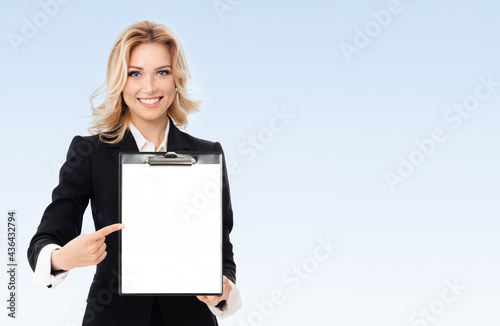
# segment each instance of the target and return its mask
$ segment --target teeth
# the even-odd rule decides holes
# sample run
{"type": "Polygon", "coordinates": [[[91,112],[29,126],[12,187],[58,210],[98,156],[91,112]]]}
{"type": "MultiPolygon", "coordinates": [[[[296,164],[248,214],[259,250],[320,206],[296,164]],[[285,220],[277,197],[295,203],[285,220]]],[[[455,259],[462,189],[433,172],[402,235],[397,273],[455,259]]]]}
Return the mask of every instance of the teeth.
{"type": "Polygon", "coordinates": [[[138,100],[142,102],[142,103],[150,105],[156,103],[161,99],[159,98],[155,98],[157,99],[140,99],[138,100]]]}

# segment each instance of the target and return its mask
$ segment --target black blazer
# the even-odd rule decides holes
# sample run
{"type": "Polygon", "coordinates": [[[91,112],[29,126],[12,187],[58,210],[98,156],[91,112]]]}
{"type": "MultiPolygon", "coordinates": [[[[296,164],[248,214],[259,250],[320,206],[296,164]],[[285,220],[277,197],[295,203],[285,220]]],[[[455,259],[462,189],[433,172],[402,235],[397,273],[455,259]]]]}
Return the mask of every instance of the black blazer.
{"type": "MultiPolygon", "coordinates": [[[[84,137],[78,136],[74,137],[69,148],[66,161],[61,168],[59,182],[52,194],[52,201],[43,214],[40,224],[28,247],[28,257],[31,267],[34,271],[38,256],[43,247],[52,243],[63,246],[81,233],[82,217],[90,199],[94,224],[96,230],[118,222],[118,157],[120,151],[138,151],[137,144],[128,129],[124,139],[117,144],[111,145],[99,141],[97,135],[84,137]]],[[[148,325],[151,314],[154,296],[119,296],[117,292],[118,284],[118,231],[106,236],[107,256],[97,267],[95,275],[89,291],[83,325],[128,326],[148,325]]],[[[217,325],[216,319],[205,304],[193,296],[158,296],[162,313],[169,325],[217,325]]],[[[232,281],[236,282],[236,269],[229,235],[233,226],[233,216],[225,160],[223,159],[223,274],[232,281]]],[[[167,150],[179,152],[186,151],[223,151],[220,144],[196,138],[179,130],[170,119],[170,127],[167,140],[167,150]]]]}

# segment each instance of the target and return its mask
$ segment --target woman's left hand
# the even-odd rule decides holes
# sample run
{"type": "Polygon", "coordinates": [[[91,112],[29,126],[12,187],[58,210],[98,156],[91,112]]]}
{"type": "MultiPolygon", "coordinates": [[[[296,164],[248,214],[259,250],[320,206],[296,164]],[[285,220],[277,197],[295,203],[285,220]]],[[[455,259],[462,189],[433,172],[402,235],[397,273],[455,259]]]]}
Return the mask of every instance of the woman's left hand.
{"type": "Polygon", "coordinates": [[[210,306],[216,306],[220,301],[227,300],[227,299],[232,288],[226,276],[223,276],[223,292],[222,296],[197,296],[198,299],[203,302],[210,306]]]}

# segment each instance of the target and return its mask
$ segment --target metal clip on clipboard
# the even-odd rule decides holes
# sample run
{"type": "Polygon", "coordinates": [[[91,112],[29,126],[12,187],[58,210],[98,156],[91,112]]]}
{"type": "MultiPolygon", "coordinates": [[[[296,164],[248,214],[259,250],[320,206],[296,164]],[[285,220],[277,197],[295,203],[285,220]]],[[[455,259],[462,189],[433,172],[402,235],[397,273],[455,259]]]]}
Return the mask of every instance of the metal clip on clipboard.
{"type": "Polygon", "coordinates": [[[174,152],[168,152],[161,156],[152,156],[148,157],[145,161],[151,165],[191,165],[195,163],[196,163],[196,159],[190,156],[183,156],[179,155],[174,152]]]}

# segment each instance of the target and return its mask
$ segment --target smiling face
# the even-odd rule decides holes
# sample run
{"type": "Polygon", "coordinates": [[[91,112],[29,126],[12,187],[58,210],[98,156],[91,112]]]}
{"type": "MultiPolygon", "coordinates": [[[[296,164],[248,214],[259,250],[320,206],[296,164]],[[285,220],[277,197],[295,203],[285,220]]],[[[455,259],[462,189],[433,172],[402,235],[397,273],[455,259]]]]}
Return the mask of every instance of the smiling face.
{"type": "Polygon", "coordinates": [[[123,92],[123,98],[130,111],[130,117],[133,124],[140,129],[149,125],[164,124],[167,119],[166,112],[173,101],[176,94],[174,78],[172,74],[172,58],[169,49],[166,45],[157,43],[145,43],[137,46],[131,51],[128,70],[128,77],[123,92]]]}

